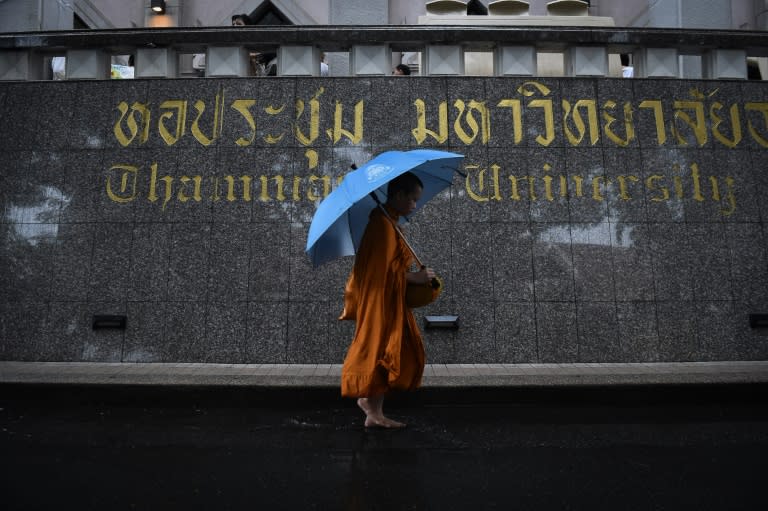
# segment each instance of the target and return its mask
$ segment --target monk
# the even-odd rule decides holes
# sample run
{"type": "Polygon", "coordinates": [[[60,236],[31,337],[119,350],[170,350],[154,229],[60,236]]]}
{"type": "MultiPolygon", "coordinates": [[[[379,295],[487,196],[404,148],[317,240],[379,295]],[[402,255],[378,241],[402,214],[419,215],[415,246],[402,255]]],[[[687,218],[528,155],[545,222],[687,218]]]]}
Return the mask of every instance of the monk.
{"type": "Polygon", "coordinates": [[[339,319],[356,321],[355,333],[342,367],[341,396],[357,398],[357,404],[365,414],[365,427],[402,428],[406,424],[385,417],[383,410],[384,397],[391,390],[414,390],[420,386],[425,360],[422,338],[412,312],[405,303],[406,283],[426,284],[436,276],[431,268],[424,268],[415,272],[409,271],[414,261],[414,256],[396,230],[398,217],[412,213],[422,193],[423,185],[417,176],[409,172],[397,177],[388,184],[387,201],[384,205],[389,217],[377,207],[370,214],[369,221],[361,241],[345,291],[344,311],[339,319]]]}

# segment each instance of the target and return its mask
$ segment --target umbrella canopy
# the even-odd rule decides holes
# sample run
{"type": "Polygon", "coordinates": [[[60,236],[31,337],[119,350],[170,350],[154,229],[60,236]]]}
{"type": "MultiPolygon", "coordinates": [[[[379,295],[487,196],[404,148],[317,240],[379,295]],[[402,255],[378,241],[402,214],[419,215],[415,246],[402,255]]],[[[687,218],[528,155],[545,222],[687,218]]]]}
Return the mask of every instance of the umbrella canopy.
{"type": "Polygon", "coordinates": [[[375,193],[381,203],[386,202],[387,183],[408,170],[418,176],[424,186],[421,198],[416,206],[416,211],[438,193],[450,185],[464,155],[436,150],[420,149],[408,151],[389,151],[380,154],[359,168],[346,175],[338,187],[321,202],[310,225],[306,249],[315,267],[336,258],[355,254],[368,222],[370,212],[377,205],[370,193],[375,193]]]}

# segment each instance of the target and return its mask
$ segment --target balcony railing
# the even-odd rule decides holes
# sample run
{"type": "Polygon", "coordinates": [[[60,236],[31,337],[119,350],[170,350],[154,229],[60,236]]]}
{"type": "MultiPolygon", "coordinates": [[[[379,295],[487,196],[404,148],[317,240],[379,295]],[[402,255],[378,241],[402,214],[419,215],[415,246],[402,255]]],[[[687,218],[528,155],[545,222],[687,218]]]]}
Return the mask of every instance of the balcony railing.
{"type": "Polygon", "coordinates": [[[205,77],[244,77],[253,73],[248,59],[256,52],[270,52],[276,54],[277,76],[320,76],[320,52],[346,52],[349,56],[349,76],[387,75],[392,72],[392,52],[420,52],[422,56],[421,72],[426,75],[459,76],[465,74],[464,57],[467,52],[486,52],[492,57],[492,74],[496,76],[537,76],[537,55],[559,53],[564,57],[563,75],[574,77],[609,76],[609,57],[627,53],[633,56],[636,78],[678,78],[680,56],[701,57],[702,79],[747,79],[748,58],[768,57],[768,33],[755,31],[595,27],[491,26],[443,25],[386,26],[295,26],[88,30],[0,34],[0,81],[37,80],[46,78],[45,70],[52,56],[66,56],[68,79],[106,79],[110,77],[110,57],[117,55],[134,55],[134,77],[139,78],[179,78],[179,56],[186,54],[206,54],[205,77]]]}

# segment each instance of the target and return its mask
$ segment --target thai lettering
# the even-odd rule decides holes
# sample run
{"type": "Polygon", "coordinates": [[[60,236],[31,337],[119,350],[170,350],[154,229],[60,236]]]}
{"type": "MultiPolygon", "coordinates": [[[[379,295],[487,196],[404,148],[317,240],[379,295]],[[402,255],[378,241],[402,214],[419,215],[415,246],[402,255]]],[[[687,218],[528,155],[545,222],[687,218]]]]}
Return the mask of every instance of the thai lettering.
{"type": "MultiPolygon", "coordinates": [[[[278,135],[270,134],[266,134],[263,138],[266,143],[271,144],[276,144],[280,142],[285,136],[285,132],[278,135]]],[[[282,113],[285,108],[285,104],[278,107],[272,106],[274,105],[270,105],[264,109],[265,113],[271,116],[276,116],[282,113]]]]}
{"type": "Polygon", "coordinates": [[[436,132],[427,128],[426,111],[426,106],[424,100],[418,99],[413,103],[416,107],[417,117],[417,127],[412,129],[411,132],[418,145],[422,145],[428,136],[432,138],[441,145],[448,140],[448,119],[447,102],[443,101],[439,103],[438,110],[438,131],[436,132]]]}
{"type": "Polygon", "coordinates": [[[454,129],[459,138],[464,144],[469,145],[473,143],[479,134],[480,135],[482,144],[487,144],[490,137],[490,117],[485,102],[471,101],[467,104],[461,100],[456,100],[454,105],[458,112],[454,125],[454,129]],[[471,131],[468,134],[463,127],[462,118],[471,131]],[[478,123],[474,113],[480,114],[480,123],[478,123]]]}
{"type": "Polygon", "coordinates": [[[653,111],[656,132],[657,144],[660,146],[665,145],[667,138],[665,126],[663,106],[661,100],[644,100],[639,105],[640,108],[647,108],[653,111]]]}
{"type": "Polygon", "coordinates": [[[334,115],[334,125],[333,129],[328,129],[327,134],[334,144],[340,142],[342,135],[354,144],[358,144],[362,141],[363,135],[363,126],[364,100],[356,103],[354,110],[354,127],[352,132],[342,128],[343,110],[343,103],[337,100],[334,115]]]}
{"type": "Polygon", "coordinates": [[[522,119],[522,112],[521,101],[517,99],[503,99],[496,105],[502,108],[510,108],[512,117],[513,140],[515,145],[521,144],[523,138],[522,119]]]}
{"type": "MultiPolygon", "coordinates": [[[[758,112],[762,113],[762,127],[764,133],[768,123],[768,103],[748,102],[745,106],[745,110],[748,112],[758,112]]],[[[748,129],[750,134],[755,141],[762,146],[768,148],[768,136],[761,134],[755,126],[750,118],[748,122],[748,129]]]]}
{"type": "Polygon", "coordinates": [[[625,102],[623,109],[624,123],[624,130],[625,136],[623,138],[616,134],[612,126],[618,120],[609,112],[616,108],[617,104],[615,101],[609,100],[603,104],[603,118],[605,122],[603,130],[607,138],[617,145],[623,147],[627,147],[635,138],[635,133],[633,121],[633,110],[630,102],[625,102]]]}
{"type": "Polygon", "coordinates": [[[309,115],[309,133],[307,136],[299,126],[299,122],[305,111],[305,102],[301,99],[296,99],[296,123],[294,127],[295,138],[303,145],[307,146],[312,145],[319,135],[320,115],[320,106],[319,97],[324,93],[324,88],[320,87],[310,102],[309,115]]]}
{"type": "Polygon", "coordinates": [[[161,137],[169,147],[173,145],[184,135],[186,124],[187,101],[177,100],[168,100],[160,104],[160,108],[170,110],[160,114],[158,124],[158,131],[161,137]],[[175,116],[176,120],[174,129],[171,132],[166,125],[165,121],[173,118],[175,116]]]}
{"type": "Polygon", "coordinates": [[[249,132],[247,136],[242,136],[235,140],[235,144],[241,147],[244,147],[252,145],[256,136],[256,122],[250,110],[256,103],[256,101],[251,99],[240,99],[233,101],[231,108],[240,114],[246,122],[249,128],[249,132]]]}
{"type": "Polygon", "coordinates": [[[124,101],[118,104],[117,108],[121,113],[120,117],[114,125],[113,132],[119,143],[123,146],[127,146],[131,144],[139,133],[141,134],[139,138],[139,143],[142,144],[148,141],[151,114],[147,104],[135,102],[130,106],[124,101]],[[126,135],[122,125],[124,121],[127,126],[130,134],[126,135]],[[136,115],[140,115],[140,124],[136,120],[136,115]]]}
{"type": "Polygon", "coordinates": [[[571,109],[570,101],[562,100],[562,104],[564,112],[564,129],[568,140],[572,146],[578,146],[581,142],[586,134],[587,126],[584,122],[580,110],[586,108],[588,119],[588,127],[590,135],[590,145],[595,145],[599,139],[597,112],[596,104],[595,100],[578,100],[571,109]],[[576,134],[571,130],[569,120],[573,113],[573,123],[577,129],[576,134]]]}
{"type": "MultiPolygon", "coordinates": [[[[541,108],[545,127],[545,135],[538,134],[535,140],[537,143],[545,147],[550,145],[555,139],[554,114],[552,99],[535,99],[528,102],[527,106],[531,108],[541,108]]],[[[517,89],[519,93],[526,97],[530,97],[538,93],[544,96],[548,96],[551,92],[549,88],[537,82],[526,82],[517,89]]]]}
{"type": "MultiPolygon", "coordinates": [[[[717,89],[707,93],[692,89],[687,99],[644,99],[637,102],[605,99],[600,106],[593,98],[562,98],[558,104],[562,109],[562,130],[555,123],[556,112],[551,89],[540,82],[526,81],[514,89],[522,98],[503,98],[492,104],[481,98],[462,98],[438,101],[431,105],[421,98],[414,99],[414,123],[408,127],[416,145],[445,145],[450,143],[451,131],[463,145],[485,145],[510,143],[523,146],[528,136],[534,144],[544,147],[552,146],[560,136],[566,144],[576,147],[598,145],[602,136],[606,144],[627,148],[641,133],[656,139],[640,141],[645,147],[667,145],[704,147],[713,143],[734,149],[743,142],[746,131],[759,146],[768,148],[768,102],[752,102],[728,104],[716,99],[717,89]],[[492,122],[496,114],[509,117],[504,130],[494,129],[492,122]],[[649,124],[652,128],[638,131],[638,122],[649,124]]],[[[118,114],[112,129],[115,138],[122,147],[144,145],[154,133],[167,146],[175,146],[186,136],[192,136],[199,145],[206,147],[216,144],[225,132],[225,123],[235,124],[226,133],[232,137],[224,142],[236,147],[251,147],[260,139],[269,146],[284,142],[286,135],[293,135],[296,144],[309,148],[318,143],[320,134],[325,133],[333,145],[345,142],[352,145],[365,144],[366,114],[366,99],[335,100],[331,108],[322,108],[326,89],[320,86],[309,100],[296,97],[292,108],[285,104],[259,104],[256,99],[241,98],[227,100],[223,88],[210,100],[177,98],[160,101],[153,109],[150,103],[120,101],[116,108],[118,114]],[[325,110],[332,113],[323,117],[325,110]]]]}
{"type": "Polygon", "coordinates": [[[691,128],[699,146],[702,147],[706,144],[708,138],[706,125],[704,104],[701,100],[703,96],[694,89],[690,94],[699,101],[681,101],[677,100],[672,103],[675,110],[671,127],[671,131],[675,136],[680,146],[687,146],[688,142],[679,127],[677,121],[681,121],[686,125],[691,128]],[[695,114],[693,118],[684,110],[690,110],[695,114]]]}

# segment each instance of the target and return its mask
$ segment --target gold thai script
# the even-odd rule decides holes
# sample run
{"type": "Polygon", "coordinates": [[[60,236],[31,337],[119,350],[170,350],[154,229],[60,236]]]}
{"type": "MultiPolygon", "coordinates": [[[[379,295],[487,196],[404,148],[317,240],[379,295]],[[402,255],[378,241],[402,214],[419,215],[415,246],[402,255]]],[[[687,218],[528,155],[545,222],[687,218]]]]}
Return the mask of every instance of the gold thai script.
{"type": "MultiPolygon", "coordinates": [[[[539,82],[527,81],[512,90],[508,97],[490,102],[485,98],[462,97],[441,100],[415,99],[411,105],[411,122],[400,129],[410,134],[416,146],[466,145],[556,146],[559,142],[570,147],[627,147],[638,141],[638,134],[644,134],[643,146],[718,147],[735,148],[749,139],[762,148],[768,148],[768,102],[747,101],[743,103],[728,102],[717,88],[706,91],[691,89],[684,98],[648,98],[625,101],[615,99],[575,98],[563,97],[556,101],[553,91],[539,82]]],[[[255,98],[230,98],[222,88],[208,98],[170,98],[156,102],[122,101],[118,103],[112,133],[122,147],[141,147],[157,136],[166,146],[174,146],[187,136],[205,147],[217,144],[234,147],[249,147],[259,143],[267,146],[284,143],[289,136],[297,146],[341,145],[364,145],[371,120],[366,118],[367,107],[376,99],[336,98],[323,87],[319,87],[311,97],[295,99],[292,104],[263,102],[255,98]]]]}

